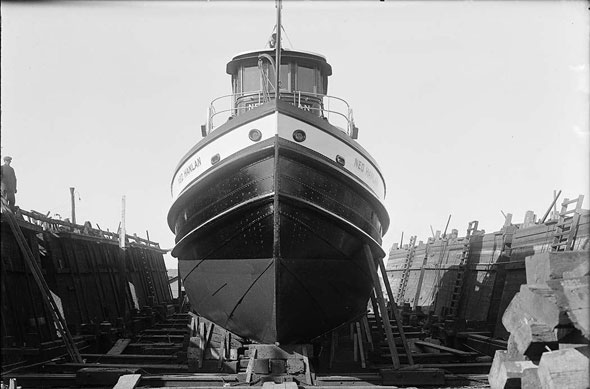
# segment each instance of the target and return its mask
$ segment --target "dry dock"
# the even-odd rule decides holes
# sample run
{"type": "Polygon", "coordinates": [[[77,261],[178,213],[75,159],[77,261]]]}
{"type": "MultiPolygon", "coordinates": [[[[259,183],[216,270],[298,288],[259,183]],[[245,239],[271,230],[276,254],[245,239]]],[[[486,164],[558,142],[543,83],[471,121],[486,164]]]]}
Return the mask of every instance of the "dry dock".
{"type": "Polygon", "coordinates": [[[241,338],[190,312],[190,304],[182,294],[173,299],[169,279],[164,264],[163,251],[156,242],[127,234],[125,251],[119,247],[119,235],[95,228],[52,219],[36,212],[18,211],[12,216],[2,213],[2,384],[31,388],[242,387],[259,386],[288,388],[315,387],[483,387],[584,387],[583,373],[587,373],[588,315],[588,241],[590,220],[588,211],[572,207],[574,211],[541,222],[532,217],[520,224],[513,224],[509,218],[500,231],[486,234],[471,222],[463,238],[455,231],[417,243],[415,237],[404,247],[393,247],[386,263],[375,258],[374,276],[386,274],[383,285],[377,281],[367,314],[306,344],[289,346],[256,344],[241,338]]]}

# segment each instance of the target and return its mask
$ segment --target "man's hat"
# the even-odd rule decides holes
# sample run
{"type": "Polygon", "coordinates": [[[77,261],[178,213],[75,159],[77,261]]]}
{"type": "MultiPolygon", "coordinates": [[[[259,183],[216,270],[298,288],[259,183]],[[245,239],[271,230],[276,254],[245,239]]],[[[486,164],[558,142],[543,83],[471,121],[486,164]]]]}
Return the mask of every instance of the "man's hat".
{"type": "Polygon", "coordinates": [[[11,161],[12,159],[12,157],[8,156],[6,156],[2,159],[5,161],[11,161]]]}

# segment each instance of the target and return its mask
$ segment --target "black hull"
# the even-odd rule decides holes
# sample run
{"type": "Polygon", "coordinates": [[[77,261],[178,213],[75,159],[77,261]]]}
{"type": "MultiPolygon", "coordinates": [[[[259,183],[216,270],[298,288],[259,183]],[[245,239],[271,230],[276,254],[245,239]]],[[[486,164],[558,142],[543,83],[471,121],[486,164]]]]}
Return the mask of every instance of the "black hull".
{"type": "Polygon", "coordinates": [[[249,147],[203,175],[198,182],[186,190],[173,205],[168,221],[176,232],[177,244],[173,254],[179,258],[179,268],[192,307],[200,314],[232,332],[259,342],[284,344],[305,342],[365,313],[373,282],[363,252],[363,245],[368,244],[375,256],[384,256],[380,246],[383,220],[388,218],[382,206],[361,183],[335,163],[293,142],[276,137],[249,147]]]}

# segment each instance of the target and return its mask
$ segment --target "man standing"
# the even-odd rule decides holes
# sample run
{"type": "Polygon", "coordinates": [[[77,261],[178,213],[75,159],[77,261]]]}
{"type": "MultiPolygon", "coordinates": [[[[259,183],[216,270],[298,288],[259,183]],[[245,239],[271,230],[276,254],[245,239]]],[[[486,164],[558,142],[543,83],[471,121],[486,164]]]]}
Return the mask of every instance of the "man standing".
{"type": "Polygon", "coordinates": [[[14,169],[10,166],[12,159],[9,155],[3,158],[5,164],[1,166],[1,182],[0,189],[2,198],[6,199],[10,208],[14,210],[15,202],[15,193],[17,193],[17,181],[14,169]]]}

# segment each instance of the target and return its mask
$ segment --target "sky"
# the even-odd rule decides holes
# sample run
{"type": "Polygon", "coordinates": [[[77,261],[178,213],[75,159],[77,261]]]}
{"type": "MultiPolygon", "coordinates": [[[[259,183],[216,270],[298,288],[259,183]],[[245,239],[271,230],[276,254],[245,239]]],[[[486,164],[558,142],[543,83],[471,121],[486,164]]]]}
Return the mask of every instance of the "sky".
{"type": "MultiPolygon", "coordinates": [[[[433,230],[444,230],[447,218],[463,237],[469,221],[475,220],[488,232],[500,230],[505,220],[501,212],[513,214],[513,222],[523,222],[525,211],[532,210],[541,218],[553,199],[553,190],[563,190],[561,199],[585,195],[584,208],[588,209],[590,152],[589,111],[589,23],[586,1],[471,2],[455,1],[398,2],[386,1],[285,1],[282,10],[285,47],[323,54],[333,68],[328,94],[348,100],[360,131],[358,141],[376,159],[385,178],[387,191],[385,203],[392,222],[383,242],[384,250],[414,235],[425,242],[433,230]]],[[[165,221],[171,201],[170,182],[180,158],[201,138],[199,125],[204,124],[207,107],[214,98],[231,93],[230,76],[225,73],[225,64],[237,53],[264,47],[275,25],[276,10],[274,1],[151,1],[1,2],[1,156],[11,155],[18,180],[17,204],[24,209],[70,218],[70,187],[75,187],[77,223],[89,222],[115,232],[121,218],[121,198],[126,196],[126,232],[155,240],[164,248],[173,248],[174,238],[165,221]]],[[[166,267],[176,268],[176,260],[166,254],[166,267]]]]}

